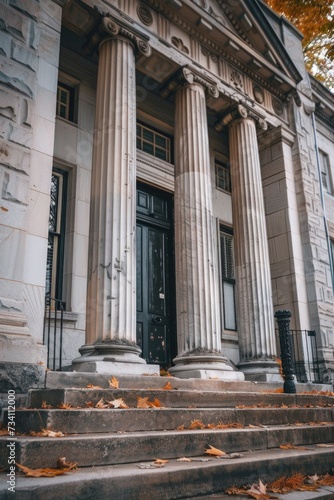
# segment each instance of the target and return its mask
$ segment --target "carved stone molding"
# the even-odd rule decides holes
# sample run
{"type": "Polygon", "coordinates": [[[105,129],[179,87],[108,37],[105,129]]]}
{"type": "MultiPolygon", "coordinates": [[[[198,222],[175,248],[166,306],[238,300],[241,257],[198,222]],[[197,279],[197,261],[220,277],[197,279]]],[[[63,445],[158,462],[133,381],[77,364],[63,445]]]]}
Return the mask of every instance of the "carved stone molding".
{"type": "Polygon", "coordinates": [[[137,13],[139,18],[143,23],[144,24],[148,26],[152,25],[153,21],[153,17],[151,11],[144,5],[139,5],[137,8],[137,13]]]}
{"type": "Polygon", "coordinates": [[[253,111],[245,107],[244,105],[238,104],[235,108],[225,115],[216,123],[215,128],[220,133],[228,124],[234,120],[248,117],[254,119],[254,120],[262,130],[267,130],[268,125],[265,119],[257,114],[253,111]]]}
{"type": "Polygon", "coordinates": [[[173,93],[180,87],[186,84],[190,84],[197,83],[203,86],[205,90],[207,98],[219,98],[219,92],[217,86],[214,82],[210,81],[203,76],[199,74],[194,70],[188,66],[184,66],[169,80],[162,90],[161,94],[163,98],[167,98],[173,93]]]}
{"type": "Polygon", "coordinates": [[[133,46],[137,54],[148,57],[152,54],[152,50],[148,42],[149,41],[149,37],[145,35],[132,26],[128,26],[123,20],[112,18],[109,14],[103,17],[101,22],[97,29],[91,36],[85,46],[85,51],[92,54],[100,45],[105,39],[110,38],[120,37],[128,39],[133,46]]]}

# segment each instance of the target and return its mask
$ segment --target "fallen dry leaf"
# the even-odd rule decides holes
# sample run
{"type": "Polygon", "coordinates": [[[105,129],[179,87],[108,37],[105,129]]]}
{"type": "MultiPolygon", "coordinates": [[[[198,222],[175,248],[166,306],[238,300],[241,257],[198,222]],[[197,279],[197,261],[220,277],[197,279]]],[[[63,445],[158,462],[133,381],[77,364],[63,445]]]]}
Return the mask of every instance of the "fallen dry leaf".
{"type": "Polygon", "coordinates": [[[325,448],[330,447],[334,447],[334,443],[330,444],[331,443],[323,443],[319,444],[316,444],[317,447],[321,447],[325,448]]]}
{"type": "Polygon", "coordinates": [[[0,429],[0,436],[7,435],[9,434],[8,429],[0,429]]]}
{"type": "Polygon", "coordinates": [[[150,408],[150,405],[148,403],[148,397],[143,398],[138,396],[137,399],[137,408],[150,408]]]}
{"type": "Polygon", "coordinates": [[[286,443],[281,445],[280,444],[279,448],[285,450],[299,449],[300,450],[308,450],[309,448],[304,447],[300,446],[296,446],[291,444],[292,443],[286,443]]]}
{"type": "Polygon", "coordinates": [[[94,403],[90,401],[88,402],[86,402],[87,407],[92,407],[90,408],[94,407],[94,403]]]}
{"type": "Polygon", "coordinates": [[[37,432],[33,431],[30,432],[30,435],[36,437],[56,437],[54,438],[60,437],[64,437],[65,435],[60,431],[53,431],[42,428],[41,431],[37,432]]]}
{"type": "Polygon", "coordinates": [[[165,390],[173,390],[173,388],[170,382],[168,381],[163,388],[165,390]]]}
{"type": "Polygon", "coordinates": [[[192,420],[189,428],[190,430],[197,429],[205,429],[206,426],[205,425],[202,421],[198,420],[192,420]]]}
{"type": "Polygon", "coordinates": [[[111,401],[106,401],[109,407],[115,408],[119,408],[124,409],[129,408],[126,404],[122,398],[118,398],[120,399],[115,399],[111,401]]]}
{"type": "Polygon", "coordinates": [[[258,484],[253,484],[251,488],[247,490],[246,491],[246,492],[249,496],[258,500],[274,499],[278,498],[268,494],[267,495],[267,490],[265,485],[263,484],[261,480],[260,479],[258,484]]]}
{"type": "Polygon", "coordinates": [[[190,462],[193,460],[191,459],[186,457],[182,457],[176,460],[179,462],[190,462]]]}
{"type": "Polygon", "coordinates": [[[45,402],[47,401],[43,401],[41,407],[43,409],[49,409],[53,407],[45,402]]]}
{"type": "Polygon", "coordinates": [[[62,475],[68,472],[73,471],[73,468],[70,467],[62,469],[45,468],[37,469],[31,469],[22,465],[18,463],[15,464],[27,475],[25,476],[34,477],[54,477],[60,475],[62,475]]]}
{"type": "Polygon", "coordinates": [[[153,402],[149,402],[148,400],[148,405],[153,408],[160,408],[165,406],[160,402],[160,400],[156,398],[155,398],[153,402]]]}
{"type": "Polygon", "coordinates": [[[98,408],[103,409],[108,408],[108,405],[104,402],[104,398],[102,398],[96,403],[95,408],[98,408]]]}
{"type": "Polygon", "coordinates": [[[62,409],[71,409],[72,407],[72,405],[67,403],[61,403],[61,404],[57,406],[57,408],[62,409]]]}
{"type": "Polygon", "coordinates": [[[119,387],[119,382],[117,378],[113,376],[108,382],[109,382],[109,387],[111,388],[118,389],[119,387]]]}
{"type": "Polygon", "coordinates": [[[96,386],[90,383],[90,384],[87,385],[86,388],[93,389],[102,389],[102,387],[98,386],[96,386]]]}
{"type": "Polygon", "coordinates": [[[205,454],[207,454],[215,456],[220,456],[225,455],[225,452],[210,445],[209,444],[210,448],[206,450],[205,449],[205,454]]]}
{"type": "Polygon", "coordinates": [[[156,465],[160,465],[158,464],[164,465],[170,462],[168,461],[170,460],[162,459],[154,459],[154,464],[156,465]]]}

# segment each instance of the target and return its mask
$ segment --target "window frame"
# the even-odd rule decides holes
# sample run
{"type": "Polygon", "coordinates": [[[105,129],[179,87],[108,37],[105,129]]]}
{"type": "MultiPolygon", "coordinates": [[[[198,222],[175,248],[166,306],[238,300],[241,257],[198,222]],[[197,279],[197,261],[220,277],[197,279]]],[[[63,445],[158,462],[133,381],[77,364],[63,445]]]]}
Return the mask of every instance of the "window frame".
{"type": "Polygon", "coordinates": [[[217,189],[230,195],[231,195],[232,191],[231,176],[230,167],[227,162],[220,160],[222,159],[215,158],[215,185],[216,189],[217,189]],[[224,178],[223,182],[227,184],[226,188],[220,186],[219,180],[222,179],[218,174],[218,170],[219,168],[224,169],[224,170],[228,177],[227,182],[224,178]]]}
{"type": "Polygon", "coordinates": [[[136,148],[140,151],[153,157],[158,161],[164,161],[170,164],[173,164],[173,137],[169,134],[162,131],[144,122],[137,120],[136,125],[136,148]],[[142,132],[145,129],[150,132],[154,134],[154,141],[156,136],[159,136],[167,140],[165,141],[169,146],[169,148],[164,149],[158,145],[155,142],[151,142],[143,138],[143,133],[139,138],[137,131],[138,126],[142,128],[142,132]],[[161,158],[155,154],[149,152],[144,150],[143,147],[138,147],[138,139],[141,143],[145,142],[153,145],[154,153],[155,153],[156,148],[166,151],[166,159],[161,158]]]}
{"type": "MultiPolygon", "coordinates": [[[[49,264],[49,249],[51,238],[52,240],[52,248],[51,271],[48,276],[48,267],[46,270],[46,295],[53,299],[62,300],[63,298],[63,281],[64,265],[65,243],[67,194],[68,180],[68,172],[57,168],[53,168],[52,177],[58,177],[59,181],[59,185],[57,189],[57,196],[56,219],[54,228],[50,228],[51,206],[52,201],[51,190],[50,193],[50,206],[49,219],[48,242],[48,246],[47,267],[49,264]]],[[[66,305],[63,303],[64,309],[66,305]]]]}
{"type": "Polygon", "coordinates": [[[220,268],[221,299],[222,309],[222,326],[223,331],[234,332],[238,331],[237,315],[236,304],[236,290],[235,267],[234,249],[234,245],[233,228],[219,224],[219,246],[220,268]],[[232,258],[232,263],[227,265],[228,267],[232,266],[232,276],[223,276],[223,258],[222,237],[226,237],[230,238],[231,244],[231,248],[230,250],[232,258]],[[233,313],[234,317],[233,319],[234,327],[226,326],[227,321],[226,314],[226,308],[227,304],[225,301],[224,283],[226,283],[233,286],[233,313]]]}
{"type": "Polygon", "coordinates": [[[321,150],[319,150],[320,165],[320,169],[321,179],[322,186],[325,192],[331,195],[333,195],[333,180],[331,174],[331,169],[330,165],[329,156],[328,154],[321,150]]]}

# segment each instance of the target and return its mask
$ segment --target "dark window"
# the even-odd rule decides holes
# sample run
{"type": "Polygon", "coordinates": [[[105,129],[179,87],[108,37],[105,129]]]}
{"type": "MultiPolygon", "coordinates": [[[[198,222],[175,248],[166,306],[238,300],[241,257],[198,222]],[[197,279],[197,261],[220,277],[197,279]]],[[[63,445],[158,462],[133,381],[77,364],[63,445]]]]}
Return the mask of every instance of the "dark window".
{"type": "Polygon", "coordinates": [[[49,228],[46,277],[46,295],[54,299],[62,299],[63,264],[64,256],[65,215],[66,205],[67,172],[55,171],[52,174],[51,184],[50,201],[49,228]]]}
{"type": "Polygon", "coordinates": [[[222,291],[223,299],[223,305],[224,327],[225,330],[237,330],[235,295],[235,283],[234,260],[233,235],[231,231],[227,228],[221,228],[220,233],[220,244],[221,266],[222,291]]]}

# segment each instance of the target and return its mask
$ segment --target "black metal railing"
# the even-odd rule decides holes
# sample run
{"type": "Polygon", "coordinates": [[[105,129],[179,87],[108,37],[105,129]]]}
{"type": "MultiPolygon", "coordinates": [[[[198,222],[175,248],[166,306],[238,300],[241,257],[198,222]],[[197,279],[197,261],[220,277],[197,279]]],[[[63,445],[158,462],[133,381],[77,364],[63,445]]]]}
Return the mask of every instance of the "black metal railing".
{"type": "MultiPolygon", "coordinates": [[[[291,340],[291,345],[293,358],[294,370],[296,376],[297,382],[304,383],[308,382],[317,383],[322,383],[323,381],[321,366],[321,362],[319,361],[316,336],[316,332],[308,330],[290,330],[291,340]]],[[[278,331],[276,331],[277,344],[279,356],[280,356],[280,345],[278,335],[278,331]]]]}
{"type": "Polygon", "coordinates": [[[43,342],[47,347],[47,367],[54,371],[61,370],[62,366],[63,329],[64,304],[61,300],[52,298],[46,295],[45,302],[44,329],[44,335],[43,342]]]}

